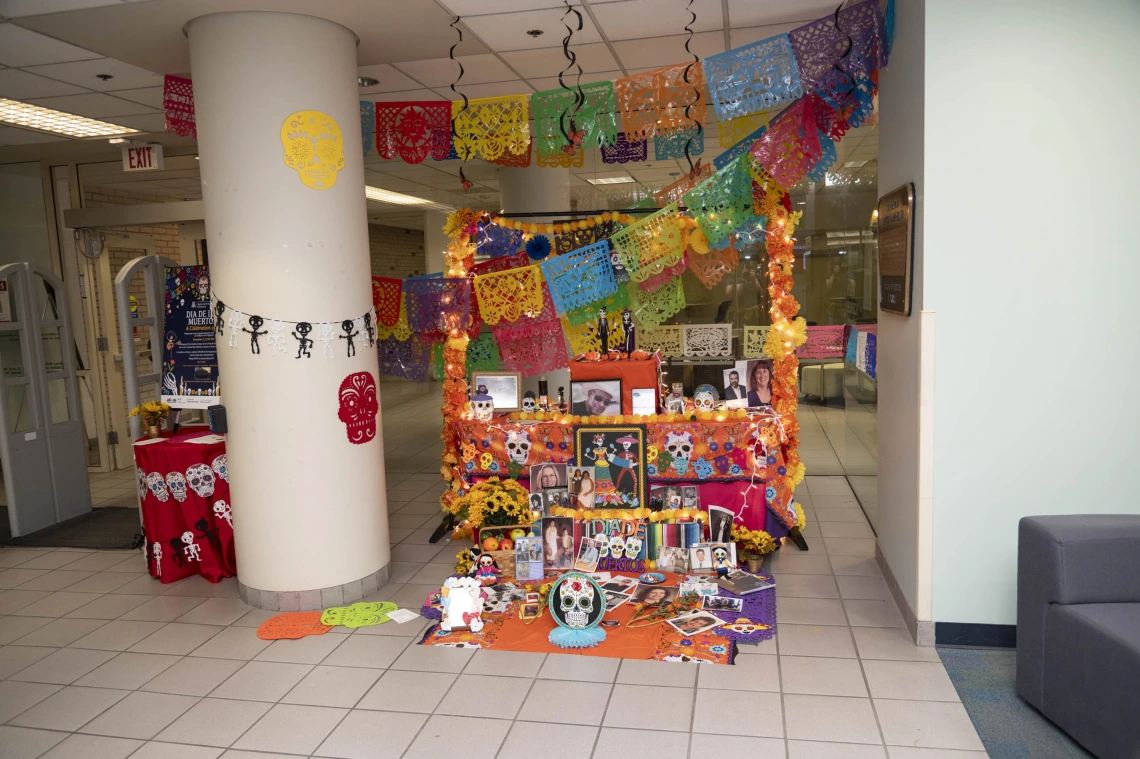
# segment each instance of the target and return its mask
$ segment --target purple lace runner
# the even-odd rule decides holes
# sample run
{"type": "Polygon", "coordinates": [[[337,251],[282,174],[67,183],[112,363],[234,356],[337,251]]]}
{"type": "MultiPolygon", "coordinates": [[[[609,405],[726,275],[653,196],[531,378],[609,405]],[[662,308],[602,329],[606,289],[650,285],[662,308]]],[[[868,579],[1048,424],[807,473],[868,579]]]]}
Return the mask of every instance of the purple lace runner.
{"type": "Polygon", "coordinates": [[[839,25],[837,29],[835,15],[829,15],[791,31],[788,35],[805,87],[813,89],[836,64],[855,78],[870,78],[871,73],[886,63],[885,31],[877,0],[865,0],[839,12],[839,25]],[[850,38],[850,52],[844,56],[850,38]]]}
{"type": "Polygon", "coordinates": [[[448,333],[453,329],[466,330],[470,327],[472,302],[471,280],[466,278],[441,278],[407,278],[404,282],[409,327],[412,331],[422,333],[438,331],[448,333]]]}
{"type": "MultiPolygon", "coordinates": [[[[743,599],[743,608],[741,612],[710,612],[725,621],[726,625],[731,625],[739,618],[748,619],[751,623],[764,625],[768,628],[752,631],[738,631],[729,629],[725,625],[711,630],[720,636],[738,643],[757,643],[774,637],[776,630],[776,589],[774,587],[743,596],[738,596],[724,589],[719,590],[720,596],[743,599]]],[[[762,576],[771,579],[771,574],[765,571],[762,576]]]]}
{"type": "Polygon", "coordinates": [[[645,161],[648,154],[647,150],[648,140],[628,142],[626,132],[619,132],[616,141],[613,145],[602,144],[600,148],[603,162],[607,164],[620,164],[645,161]]]}

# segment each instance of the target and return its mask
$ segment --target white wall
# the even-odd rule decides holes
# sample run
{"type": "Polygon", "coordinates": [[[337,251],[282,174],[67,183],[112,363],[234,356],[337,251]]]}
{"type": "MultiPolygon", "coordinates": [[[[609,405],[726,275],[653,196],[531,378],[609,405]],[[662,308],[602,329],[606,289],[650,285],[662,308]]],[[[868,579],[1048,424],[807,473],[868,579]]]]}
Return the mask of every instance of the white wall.
{"type": "Polygon", "coordinates": [[[52,270],[44,195],[43,171],[39,162],[0,165],[0,264],[30,261],[52,270]]]}
{"type": "MultiPolygon", "coordinates": [[[[1135,0],[926,0],[923,307],[937,312],[934,478],[933,615],[934,621],[1014,624],[1018,518],[1032,514],[1140,512],[1132,478],[1140,450],[1140,344],[1136,322],[1140,267],[1135,214],[1140,202],[1140,160],[1135,133],[1140,120],[1137,74],[1140,70],[1140,4],[1135,0]]],[[[882,150],[889,150],[888,79],[884,80],[882,150]]],[[[880,388],[880,440],[890,439],[882,418],[890,393],[880,388]]],[[[911,43],[913,31],[900,24],[898,50],[911,43]]],[[[886,158],[879,186],[888,191],[897,177],[886,177],[886,158]]],[[[881,448],[881,482],[892,467],[881,448]]],[[[883,318],[880,340],[894,331],[883,318]]],[[[900,22],[913,3],[899,2],[900,22]]],[[[901,75],[896,57],[889,77],[901,75]]],[[[892,343],[879,348],[887,361],[892,343]]]]}

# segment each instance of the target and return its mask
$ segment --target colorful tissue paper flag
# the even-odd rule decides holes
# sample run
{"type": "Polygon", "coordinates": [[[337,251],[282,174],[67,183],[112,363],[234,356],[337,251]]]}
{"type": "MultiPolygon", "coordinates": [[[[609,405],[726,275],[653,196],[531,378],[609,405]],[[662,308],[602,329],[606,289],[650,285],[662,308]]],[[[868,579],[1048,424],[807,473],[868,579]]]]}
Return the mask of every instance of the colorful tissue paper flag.
{"type": "Polygon", "coordinates": [[[755,215],[753,211],[752,180],[747,157],[740,157],[684,195],[684,202],[711,244],[716,244],[728,236],[755,215]]]}
{"type": "Polygon", "coordinates": [[[515,322],[525,314],[534,313],[543,307],[542,276],[539,268],[535,265],[484,274],[474,279],[474,287],[482,320],[489,325],[495,325],[501,320],[515,322]]]}
{"type": "Polygon", "coordinates": [[[609,258],[609,242],[604,240],[579,250],[550,258],[541,264],[543,275],[550,288],[556,311],[562,314],[584,305],[603,299],[617,290],[617,283],[609,258]]]}
{"type": "Polygon", "coordinates": [[[767,111],[746,115],[722,121],[717,124],[718,142],[723,149],[729,150],[736,146],[739,142],[747,138],[762,128],[766,128],[769,122],[769,115],[767,111]]]}
{"type": "Polygon", "coordinates": [[[550,90],[536,93],[531,96],[531,106],[534,116],[538,155],[545,159],[556,157],[570,145],[566,138],[570,133],[572,119],[574,127],[581,135],[578,151],[616,142],[617,126],[613,82],[604,81],[581,85],[584,102],[577,106],[578,88],[550,90]]]}
{"type": "Polygon", "coordinates": [[[836,66],[853,77],[871,78],[871,73],[886,64],[886,44],[884,24],[877,0],[865,0],[838,12],[838,27],[834,13],[793,30],[788,35],[805,89],[814,89],[827,73],[836,66]]]}
{"type": "Polygon", "coordinates": [[[751,154],[782,187],[790,188],[806,177],[807,173],[821,159],[821,149],[818,130],[810,102],[807,98],[801,98],[772,121],[768,130],[751,149],[751,154]]]}
{"type": "Polygon", "coordinates": [[[523,232],[519,230],[508,229],[494,223],[479,223],[476,238],[477,254],[485,255],[496,258],[512,254],[519,250],[522,243],[523,232]]]}
{"type": "Polygon", "coordinates": [[[451,114],[454,132],[453,141],[460,159],[468,161],[480,154],[486,161],[493,161],[508,152],[520,157],[529,150],[529,100],[524,94],[508,96],[455,101],[451,105],[451,114]]]}
{"type": "Polygon", "coordinates": [[[446,160],[451,146],[451,103],[447,101],[398,101],[374,103],[374,115],[376,130],[376,146],[379,157],[390,160],[399,156],[405,163],[419,164],[430,154],[434,160],[446,160]]]}
{"type": "Polygon", "coordinates": [[[676,130],[663,134],[659,134],[654,137],[654,160],[665,160],[673,158],[684,158],[688,147],[688,155],[694,157],[701,155],[704,151],[704,128],[696,127],[676,130]]]}
{"type": "Polygon", "coordinates": [[[439,332],[449,334],[453,329],[466,330],[470,327],[472,303],[471,280],[467,278],[425,277],[405,279],[403,285],[406,301],[409,328],[416,333],[439,332]]]}
{"type": "Polygon", "coordinates": [[[634,316],[641,324],[652,327],[659,326],[686,307],[686,302],[682,278],[679,276],[652,293],[643,291],[635,284],[631,282],[627,287],[632,302],[631,307],[634,316]]]}
{"type": "Polygon", "coordinates": [[[532,335],[498,343],[504,370],[520,372],[524,376],[533,376],[568,367],[569,361],[561,321],[556,318],[533,327],[532,335]]]}
{"type": "Polygon", "coordinates": [[[709,95],[719,120],[725,120],[785,106],[803,95],[804,90],[788,35],[778,35],[705,58],[703,63],[709,84],[709,95]]]}
{"type": "Polygon", "coordinates": [[[378,326],[393,327],[397,324],[400,315],[402,288],[402,279],[390,278],[372,276],[373,302],[378,326]]]}
{"type": "Polygon", "coordinates": [[[165,117],[165,132],[196,138],[196,122],[192,80],[167,74],[164,78],[163,105],[165,117]]]}
{"type": "Polygon", "coordinates": [[[680,129],[690,128],[705,121],[705,107],[702,93],[705,89],[705,74],[702,65],[689,63],[669,66],[620,78],[613,83],[627,138],[642,139],[680,129]]]}
{"type": "Polygon", "coordinates": [[[373,103],[359,100],[362,138],[363,155],[366,156],[372,151],[375,128],[375,112],[373,103]]]}
{"type": "Polygon", "coordinates": [[[671,204],[657,212],[641,219],[615,234],[611,240],[621,262],[634,282],[642,282],[677,264],[684,254],[684,240],[676,204],[671,204]]]}
{"type": "Polygon", "coordinates": [[[603,144],[600,149],[603,163],[610,164],[622,164],[630,162],[641,162],[647,160],[648,152],[648,139],[632,140],[628,138],[625,132],[619,132],[614,144],[603,144]]]}
{"type": "Polygon", "coordinates": [[[722,169],[732,161],[750,152],[753,145],[761,138],[768,128],[768,124],[765,123],[720,154],[713,159],[713,165],[716,170],[722,169]]]}

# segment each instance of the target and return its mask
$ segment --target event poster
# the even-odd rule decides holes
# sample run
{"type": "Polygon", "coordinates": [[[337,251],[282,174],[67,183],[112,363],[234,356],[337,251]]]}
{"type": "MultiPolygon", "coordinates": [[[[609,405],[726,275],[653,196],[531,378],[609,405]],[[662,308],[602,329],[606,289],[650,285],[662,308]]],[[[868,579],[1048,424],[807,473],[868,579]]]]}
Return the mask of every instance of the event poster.
{"type": "Polygon", "coordinates": [[[220,403],[220,390],[208,268],[204,266],[166,267],[165,320],[162,351],[162,400],[174,408],[191,408],[212,406],[220,403]]]}

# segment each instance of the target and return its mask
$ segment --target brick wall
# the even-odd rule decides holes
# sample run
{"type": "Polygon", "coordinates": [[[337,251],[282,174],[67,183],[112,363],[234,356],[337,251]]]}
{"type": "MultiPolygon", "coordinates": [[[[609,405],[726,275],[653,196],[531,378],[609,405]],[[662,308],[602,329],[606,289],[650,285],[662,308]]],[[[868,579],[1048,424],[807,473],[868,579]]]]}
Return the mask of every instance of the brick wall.
{"type": "Polygon", "coordinates": [[[371,267],[372,275],[394,278],[403,278],[425,274],[424,235],[421,230],[411,230],[368,224],[371,267]]]}

